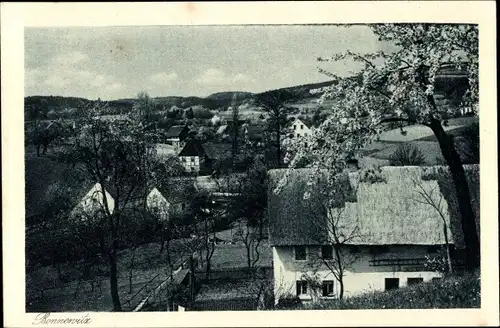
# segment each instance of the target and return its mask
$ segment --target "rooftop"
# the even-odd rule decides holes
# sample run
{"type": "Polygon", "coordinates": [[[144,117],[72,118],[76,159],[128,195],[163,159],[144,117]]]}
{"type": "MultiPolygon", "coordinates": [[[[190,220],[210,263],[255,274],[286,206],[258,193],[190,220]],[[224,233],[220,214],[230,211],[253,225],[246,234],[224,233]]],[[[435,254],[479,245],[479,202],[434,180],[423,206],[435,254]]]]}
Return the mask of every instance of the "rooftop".
{"type": "MultiPolygon", "coordinates": [[[[435,166],[431,167],[382,167],[381,176],[387,181],[378,183],[360,182],[359,172],[350,172],[341,187],[347,196],[344,206],[340,206],[335,212],[342,223],[341,230],[347,235],[354,227],[358,226],[357,238],[351,239],[350,244],[369,245],[413,244],[428,245],[444,244],[443,223],[437,211],[430,206],[417,201],[419,196],[416,190],[416,184],[421,185],[426,191],[431,192],[437,201],[442,196],[443,212],[449,227],[448,236],[450,242],[460,247],[463,243],[457,203],[453,184],[447,167],[435,166]]],[[[270,222],[270,241],[273,246],[322,244],[328,241],[323,234],[328,220],[322,209],[322,195],[320,188],[307,186],[312,170],[308,169],[297,169],[292,171],[287,184],[277,196],[273,191],[274,187],[284,174],[284,170],[269,170],[270,184],[268,199],[268,215],[270,222]],[[310,192],[311,197],[305,201],[304,196],[306,191],[310,192]]],[[[477,218],[479,218],[479,165],[464,166],[470,186],[473,206],[477,218]]]]}

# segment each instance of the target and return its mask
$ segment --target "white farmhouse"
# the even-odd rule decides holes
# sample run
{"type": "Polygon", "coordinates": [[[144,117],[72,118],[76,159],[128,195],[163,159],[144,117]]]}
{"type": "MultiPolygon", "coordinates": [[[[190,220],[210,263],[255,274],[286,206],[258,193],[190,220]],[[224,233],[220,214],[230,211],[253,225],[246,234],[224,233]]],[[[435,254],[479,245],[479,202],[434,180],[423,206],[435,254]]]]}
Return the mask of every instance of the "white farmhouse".
{"type": "MultiPolygon", "coordinates": [[[[345,181],[339,188],[346,191],[344,201],[333,209],[327,217],[320,188],[308,185],[312,171],[308,169],[297,169],[292,171],[281,191],[277,194],[272,191],[283,176],[283,170],[273,170],[269,171],[270,183],[268,202],[269,236],[272,249],[274,273],[274,290],[276,303],[280,298],[297,297],[303,300],[339,297],[340,284],[322,260],[334,258],[332,230],[326,228],[334,222],[331,215],[337,215],[338,234],[347,241],[340,246],[343,255],[353,261],[344,271],[343,288],[345,297],[357,295],[367,291],[392,289],[440,278],[442,274],[434,269],[425,266],[428,257],[443,257],[445,246],[444,231],[446,231],[454,260],[458,256],[463,245],[459,216],[455,206],[447,206],[456,201],[451,178],[446,167],[383,167],[380,174],[384,181],[374,183],[360,180],[360,174],[356,172],[347,173],[345,181]],[[438,212],[430,206],[419,202],[417,184],[432,194],[433,200],[442,201],[442,212],[446,220],[446,229],[438,212]]],[[[479,218],[479,165],[464,166],[468,177],[476,217],[479,218]]]]}
{"type": "Polygon", "coordinates": [[[296,119],[295,119],[291,125],[291,132],[290,132],[293,136],[295,138],[299,138],[306,137],[310,136],[312,132],[310,128],[301,120],[298,118],[296,119]]]}
{"type": "MultiPolygon", "coordinates": [[[[100,183],[95,183],[82,197],[74,200],[75,205],[70,213],[70,217],[80,217],[81,219],[85,219],[93,217],[96,211],[105,210],[105,206],[104,199],[106,198],[108,208],[111,214],[114,210],[117,197],[118,197],[112,188],[102,188],[100,183]]],[[[145,205],[147,209],[156,211],[163,219],[167,219],[170,204],[161,192],[154,186],[151,190],[149,190],[142,188],[136,188],[131,194],[120,198],[120,202],[127,208],[141,208],[145,205]]]]}

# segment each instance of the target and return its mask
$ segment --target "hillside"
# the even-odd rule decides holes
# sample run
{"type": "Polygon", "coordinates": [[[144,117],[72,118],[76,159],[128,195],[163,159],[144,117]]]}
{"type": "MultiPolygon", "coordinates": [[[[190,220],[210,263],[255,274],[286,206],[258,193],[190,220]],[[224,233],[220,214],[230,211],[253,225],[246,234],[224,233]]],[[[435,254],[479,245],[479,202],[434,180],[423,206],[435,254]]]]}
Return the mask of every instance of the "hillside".
{"type": "Polygon", "coordinates": [[[218,101],[231,101],[235,98],[237,100],[242,100],[250,98],[253,96],[253,93],[248,92],[236,91],[230,91],[226,92],[221,92],[213,93],[205,98],[210,99],[218,101]]]}
{"type": "MultiPolygon", "coordinates": [[[[246,103],[250,103],[260,94],[242,91],[226,91],[214,93],[206,97],[187,96],[189,97],[175,96],[165,96],[152,98],[158,106],[168,108],[175,106],[181,108],[187,108],[197,106],[202,106],[211,110],[219,110],[235,104],[240,105],[246,103]]],[[[40,106],[44,98],[47,102],[49,111],[53,111],[53,115],[59,115],[63,116],[72,115],[71,113],[66,113],[67,109],[80,108],[91,104],[96,101],[78,97],[48,96],[29,96],[24,98],[25,107],[31,105],[40,106]]],[[[316,98],[316,96],[311,94],[310,90],[331,85],[331,81],[325,82],[306,84],[282,88],[268,91],[286,91],[294,94],[294,99],[298,101],[307,99],[316,98]]],[[[132,98],[126,98],[109,101],[106,101],[111,108],[111,111],[117,114],[122,114],[131,110],[136,99],[132,98]]]]}

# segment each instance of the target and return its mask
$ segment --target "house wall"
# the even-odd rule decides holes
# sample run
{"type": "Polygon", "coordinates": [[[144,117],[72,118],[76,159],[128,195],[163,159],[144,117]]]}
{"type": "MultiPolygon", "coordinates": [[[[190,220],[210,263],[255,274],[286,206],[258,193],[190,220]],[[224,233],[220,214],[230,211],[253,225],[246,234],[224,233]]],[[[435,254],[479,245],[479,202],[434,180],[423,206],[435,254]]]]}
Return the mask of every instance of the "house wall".
{"type": "Polygon", "coordinates": [[[291,129],[291,133],[292,133],[294,137],[300,137],[309,136],[311,135],[311,131],[302,121],[298,120],[297,120],[292,124],[291,129]]]}
{"type": "MultiPolygon", "coordinates": [[[[427,246],[413,245],[404,246],[389,246],[387,253],[373,255],[369,249],[373,250],[373,246],[359,246],[357,254],[350,254],[357,259],[345,273],[344,280],[344,296],[347,297],[361,294],[368,291],[385,289],[385,278],[399,278],[399,287],[407,286],[407,279],[421,277],[424,281],[429,281],[435,277],[441,277],[440,272],[422,271],[418,268],[407,266],[372,266],[369,260],[392,259],[401,259],[422,258],[429,254],[427,246]]],[[[316,274],[320,283],[324,280],[334,280],[334,289],[338,297],[339,285],[330,270],[318,258],[322,249],[318,246],[307,246],[307,261],[297,261],[294,257],[294,248],[289,246],[273,247],[274,287],[276,302],[280,295],[296,296],[296,281],[301,279],[304,274],[312,277],[316,274]]],[[[308,285],[308,295],[300,298],[311,299],[311,289],[308,285]]]]}
{"type": "Polygon", "coordinates": [[[146,203],[148,208],[151,209],[156,209],[159,215],[162,220],[167,220],[169,216],[170,206],[170,204],[161,193],[158,189],[154,188],[153,188],[146,198],[146,203]]]}
{"type": "Polygon", "coordinates": [[[179,156],[180,160],[182,164],[187,172],[199,172],[200,168],[200,157],[198,156],[179,156]]]}

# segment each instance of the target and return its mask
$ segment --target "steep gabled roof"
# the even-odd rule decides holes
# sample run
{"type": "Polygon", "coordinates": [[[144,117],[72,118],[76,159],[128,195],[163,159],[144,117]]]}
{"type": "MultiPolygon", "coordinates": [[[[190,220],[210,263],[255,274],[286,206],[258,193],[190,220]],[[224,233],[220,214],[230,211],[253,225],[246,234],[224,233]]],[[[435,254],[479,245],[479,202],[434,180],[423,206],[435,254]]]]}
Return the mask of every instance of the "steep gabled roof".
{"type": "Polygon", "coordinates": [[[179,156],[198,156],[203,157],[206,153],[206,152],[201,142],[197,139],[191,139],[189,140],[188,140],[184,147],[178,155],[179,156]]]}
{"type": "MultiPolygon", "coordinates": [[[[434,190],[435,197],[443,197],[443,212],[449,227],[449,241],[459,247],[463,246],[463,237],[454,186],[447,167],[435,166],[433,167],[382,167],[381,176],[387,181],[378,183],[360,182],[359,172],[349,173],[349,186],[354,192],[339,214],[346,236],[355,226],[359,226],[358,237],[350,241],[351,244],[368,245],[414,244],[427,245],[445,244],[443,232],[443,223],[439,213],[430,206],[419,202],[414,180],[427,191],[434,190]]],[[[268,217],[270,224],[270,244],[276,246],[318,244],[325,243],[324,228],[328,221],[322,209],[321,195],[318,189],[307,186],[312,171],[308,169],[298,169],[291,172],[288,182],[277,196],[272,190],[284,174],[284,170],[269,170],[270,183],[268,201],[268,217]],[[310,191],[310,198],[305,201],[304,196],[306,191],[310,191]]],[[[464,166],[469,183],[473,207],[475,212],[477,225],[479,225],[479,165],[464,166]]]]}
{"type": "Polygon", "coordinates": [[[166,137],[169,138],[175,138],[180,136],[184,129],[188,129],[188,127],[186,126],[172,126],[166,133],[166,137]]]}

